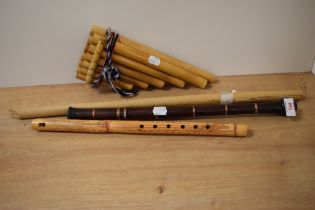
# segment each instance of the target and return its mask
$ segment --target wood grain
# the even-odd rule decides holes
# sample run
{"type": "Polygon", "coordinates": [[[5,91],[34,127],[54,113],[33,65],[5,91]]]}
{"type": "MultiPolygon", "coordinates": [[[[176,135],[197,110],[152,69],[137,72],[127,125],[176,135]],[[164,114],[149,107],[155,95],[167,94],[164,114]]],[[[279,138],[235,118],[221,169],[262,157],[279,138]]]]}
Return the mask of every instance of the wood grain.
{"type": "Polygon", "coordinates": [[[235,89],[241,91],[283,89],[303,89],[306,93],[306,100],[299,103],[298,118],[287,118],[275,116],[210,118],[214,122],[248,124],[252,131],[247,138],[171,136],[152,136],[117,134],[78,134],[37,132],[31,129],[29,120],[17,120],[10,117],[8,110],[15,106],[27,107],[31,104],[42,106],[51,104],[76,103],[84,101],[114,100],[120,97],[105,88],[97,91],[86,84],[54,85],[32,87],[0,88],[0,209],[202,209],[315,209],[315,123],[314,98],[315,80],[313,75],[309,73],[302,74],[282,74],[228,77],[221,77],[219,83],[209,89],[190,88],[185,90],[174,88],[167,90],[142,91],[138,97],[209,93],[235,89]]]}

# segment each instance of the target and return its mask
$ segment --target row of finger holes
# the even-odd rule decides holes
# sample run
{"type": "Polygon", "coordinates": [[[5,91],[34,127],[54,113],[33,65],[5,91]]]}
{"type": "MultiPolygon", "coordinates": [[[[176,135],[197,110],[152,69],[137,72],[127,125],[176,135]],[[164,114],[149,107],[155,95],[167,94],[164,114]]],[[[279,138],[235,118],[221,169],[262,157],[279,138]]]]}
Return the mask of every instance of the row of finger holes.
{"type": "MultiPolygon", "coordinates": [[[[140,128],[144,128],[144,125],[142,124],[139,125],[140,128]]],[[[169,124],[166,125],[167,128],[171,128],[171,125],[169,124]]],[[[181,129],[185,129],[185,125],[181,125],[181,129]]],[[[198,128],[198,125],[194,125],[193,128],[196,129],[198,128]]],[[[155,123],[153,126],[153,128],[157,128],[158,127],[155,123]]],[[[206,125],[206,129],[209,129],[211,127],[208,125],[206,125]]]]}

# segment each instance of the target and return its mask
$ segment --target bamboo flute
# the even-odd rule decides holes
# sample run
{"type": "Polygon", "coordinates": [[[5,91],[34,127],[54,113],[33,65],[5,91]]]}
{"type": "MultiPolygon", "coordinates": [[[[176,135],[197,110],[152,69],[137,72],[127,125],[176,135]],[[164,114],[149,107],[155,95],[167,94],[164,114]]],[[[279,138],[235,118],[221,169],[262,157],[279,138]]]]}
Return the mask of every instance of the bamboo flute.
{"type": "MultiPolygon", "coordinates": [[[[281,99],[280,101],[274,102],[244,103],[219,105],[219,104],[204,105],[176,106],[151,107],[133,108],[117,108],[97,109],[93,109],[79,108],[69,107],[67,115],[68,119],[105,120],[157,120],[173,119],[194,118],[210,116],[225,115],[233,115],[250,114],[254,115],[263,114],[272,114],[276,115],[287,116],[286,111],[285,99],[281,99]]],[[[293,102],[295,110],[297,110],[297,103],[293,102]]]]}
{"type": "MultiPolygon", "coordinates": [[[[114,101],[115,100],[107,101],[109,100],[95,102],[75,103],[71,104],[71,103],[57,105],[39,106],[23,108],[16,108],[10,110],[13,117],[22,119],[31,118],[41,117],[58,116],[66,116],[68,107],[89,108],[118,108],[158,106],[185,105],[212,104],[217,104],[221,103],[221,99],[222,95],[221,93],[213,94],[215,93],[206,93],[208,94],[191,95],[169,96],[156,97],[144,98],[127,98],[114,101]]],[[[286,97],[290,97],[296,100],[300,100],[304,99],[304,95],[303,91],[299,90],[268,90],[264,91],[256,91],[244,92],[240,91],[233,93],[232,103],[247,102],[276,101],[286,97]]]]}
{"type": "Polygon", "coordinates": [[[133,134],[166,135],[191,135],[214,136],[247,137],[247,125],[241,124],[225,124],[205,122],[179,121],[137,121],[93,120],[79,120],[57,119],[47,119],[34,119],[32,122],[32,128],[39,131],[48,131],[71,132],[100,133],[112,133],[133,134]]]}

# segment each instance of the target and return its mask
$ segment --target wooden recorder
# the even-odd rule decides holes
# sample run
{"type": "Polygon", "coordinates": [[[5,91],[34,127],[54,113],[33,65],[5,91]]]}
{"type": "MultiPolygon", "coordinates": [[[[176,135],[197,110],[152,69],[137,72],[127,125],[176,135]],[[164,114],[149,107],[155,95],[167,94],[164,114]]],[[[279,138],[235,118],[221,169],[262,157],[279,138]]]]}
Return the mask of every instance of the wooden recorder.
{"type": "Polygon", "coordinates": [[[56,119],[46,119],[34,119],[32,122],[32,128],[39,131],[50,131],[73,132],[98,133],[111,133],[134,134],[144,134],[167,135],[190,135],[213,136],[247,137],[247,125],[239,124],[226,124],[203,122],[181,121],[130,121],[108,120],[78,120],[56,119]]]}

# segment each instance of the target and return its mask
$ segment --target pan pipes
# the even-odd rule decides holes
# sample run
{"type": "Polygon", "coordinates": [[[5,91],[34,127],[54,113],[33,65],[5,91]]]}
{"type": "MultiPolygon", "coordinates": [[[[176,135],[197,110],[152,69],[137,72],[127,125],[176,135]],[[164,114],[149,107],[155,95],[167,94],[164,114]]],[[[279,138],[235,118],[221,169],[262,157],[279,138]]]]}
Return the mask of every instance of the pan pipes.
{"type": "Polygon", "coordinates": [[[182,88],[188,83],[198,87],[203,88],[210,82],[216,81],[215,76],[208,72],[197,67],[180,60],[149,47],[129,39],[124,36],[112,33],[109,28],[104,28],[97,26],[93,26],[83,54],[80,61],[76,77],[89,83],[97,81],[94,85],[105,78],[110,84],[113,89],[117,88],[122,90],[131,90],[135,87],[142,89],[146,89],[150,86],[158,88],[163,88],[166,84],[170,84],[182,88]],[[117,67],[119,73],[115,75],[115,71],[109,68],[117,67]]]}
{"type": "MultiPolygon", "coordinates": [[[[174,119],[204,117],[206,116],[227,115],[250,114],[275,114],[279,115],[286,116],[286,99],[282,99],[277,102],[244,103],[237,104],[211,105],[198,105],[186,106],[154,107],[132,108],[123,108],[101,109],[91,109],[77,108],[69,107],[68,112],[68,119],[79,119],[102,120],[135,120],[139,119],[154,120],[174,119]]],[[[297,104],[293,102],[292,107],[296,110],[297,108],[297,104]]]]}
{"type": "Polygon", "coordinates": [[[202,122],[180,121],[131,121],[109,120],[78,120],[56,119],[36,119],[32,121],[32,128],[39,131],[49,131],[72,132],[99,133],[112,133],[135,134],[144,134],[167,135],[191,135],[214,136],[220,136],[243,137],[247,136],[247,125],[239,124],[226,124],[202,122]]]}

